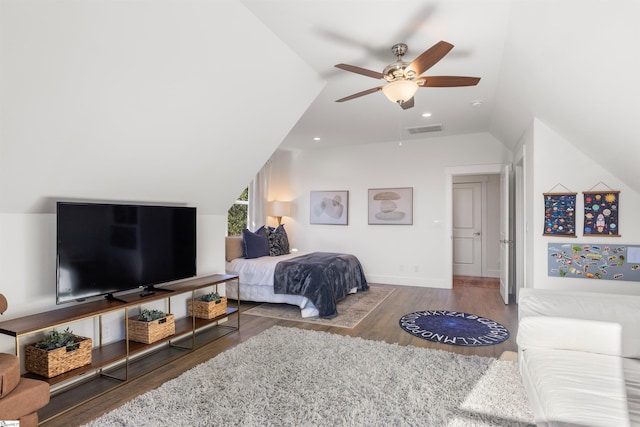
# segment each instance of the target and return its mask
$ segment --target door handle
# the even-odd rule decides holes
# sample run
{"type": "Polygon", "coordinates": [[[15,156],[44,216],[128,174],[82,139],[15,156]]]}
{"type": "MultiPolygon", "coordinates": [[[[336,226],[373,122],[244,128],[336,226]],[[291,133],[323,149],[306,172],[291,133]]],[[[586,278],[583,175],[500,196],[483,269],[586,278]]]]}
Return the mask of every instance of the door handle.
{"type": "Polygon", "coordinates": [[[472,234],[474,234],[474,236],[479,236],[482,234],[480,232],[476,232],[472,234]]]}

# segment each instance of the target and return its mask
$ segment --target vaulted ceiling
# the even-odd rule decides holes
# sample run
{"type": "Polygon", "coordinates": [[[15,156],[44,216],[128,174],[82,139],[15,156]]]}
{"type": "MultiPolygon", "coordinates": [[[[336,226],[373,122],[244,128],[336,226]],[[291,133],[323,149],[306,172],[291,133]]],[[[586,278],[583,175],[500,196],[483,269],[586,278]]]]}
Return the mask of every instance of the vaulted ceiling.
{"type": "MultiPolygon", "coordinates": [[[[615,1],[464,0],[455,1],[379,0],[372,1],[350,0],[242,0],[243,4],[326,81],[325,87],[287,136],[280,148],[297,149],[348,144],[361,144],[472,132],[490,132],[509,147],[514,147],[533,117],[537,117],[634,188],[640,190],[639,154],[640,133],[635,123],[640,87],[636,82],[640,69],[640,28],[636,21],[640,13],[640,1],[615,1]],[[404,41],[410,48],[404,59],[411,60],[441,39],[453,43],[454,49],[424,74],[475,76],[482,78],[478,86],[454,88],[421,88],[416,95],[414,109],[403,110],[389,101],[379,92],[337,104],[336,99],[380,85],[383,81],[334,68],[334,64],[345,63],[380,72],[395,59],[390,49],[393,44],[404,41]],[[441,124],[442,132],[412,135],[406,129],[441,124]],[[482,101],[481,107],[471,106],[474,101],[482,101]]],[[[241,52],[242,58],[250,57],[251,52],[241,52]]],[[[261,64],[254,64],[257,73],[261,64]]]]}
{"type": "Polygon", "coordinates": [[[157,0],[150,2],[111,0],[0,0],[0,212],[53,212],[53,201],[62,198],[192,203],[204,213],[222,214],[276,149],[321,149],[333,146],[417,139],[428,142],[430,136],[477,132],[489,132],[513,149],[535,116],[640,193],[637,114],[640,28],[640,1],[630,0],[157,0]],[[344,63],[379,71],[395,59],[389,48],[400,41],[409,46],[409,61],[442,39],[455,45],[453,50],[424,74],[478,76],[481,83],[472,87],[419,89],[413,109],[401,110],[379,92],[339,104],[334,100],[380,85],[382,81],[334,68],[335,64],[344,63]],[[406,129],[441,123],[442,132],[410,135],[406,129]],[[470,105],[480,99],[481,107],[470,105]]]}

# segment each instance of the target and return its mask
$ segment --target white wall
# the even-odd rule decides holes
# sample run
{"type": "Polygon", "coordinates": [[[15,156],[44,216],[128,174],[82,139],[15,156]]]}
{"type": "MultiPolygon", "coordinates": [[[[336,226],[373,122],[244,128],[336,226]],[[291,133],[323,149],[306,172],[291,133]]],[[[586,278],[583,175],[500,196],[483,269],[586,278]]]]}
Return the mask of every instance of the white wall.
{"type": "MultiPolygon", "coordinates": [[[[0,271],[2,271],[1,291],[8,300],[9,307],[0,321],[8,320],[30,314],[53,310],[73,305],[73,303],[56,306],[55,302],[56,298],[55,288],[56,284],[55,257],[56,246],[55,214],[0,214],[0,271]]],[[[197,224],[197,270],[199,275],[204,275],[224,272],[224,239],[213,236],[224,236],[226,232],[226,215],[198,215],[197,224]]],[[[14,341],[0,334],[0,352],[14,352],[14,341]]],[[[77,325],[72,327],[75,333],[82,334],[83,330],[95,339],[96,335],[92,335],[93,326],[77,325]]],[[[113,340],[117,338],[124,332],[114,326],[113,340]]]]}
{"type": "Polygon", "coordinates": [[[397,142],[326,149],[320,146],[316,149],[303,152],[279,152],[273,159],[270,199],[293,200],[292,218],[283,219],[294,246],[303,251],[335,251],[352,253],[359,257],[371,283],[385,283],[443,288],[447,286],[446,271],[450,271],[450,266],[443,265],[447,224],[451,219],[445,217],[445,168],[465,165],[511,163],[511,152],[491,135],[482,133],[403,142],[401,147],[397,142]],[[389,188],[393,187],[413,187],[414,202],[413,211],[414,225],[367,225],[367,190],[371,188],[389,188]],[[309,192],[316,191],[349,190],[348,226],[326,225],[310,225],[309,220],[309,192]]]}
{"type": "Polygon", "coordinates": [[[640,170],[636,156],[624,156],[619,153],[635,153],[640,139],[640,128],[637,124],[637,103],[640,96],[640,85],[635,84],[640,68],[637,55],[628,55],[640,38],[640,28],[637,24],[637,18],[640,14],[640,2],[632,0],[594,1],[574,0],[552,1],[534,1],[510,1],[510,20],[505,39],[499,82],[494,103],[492,133],[509,145],[514,144],[533,119],[537,117],[581,150],[589,157],[636,191],[640,191],[640,170]],[[610,144],[617,148],[609,150],[602,149],[610,144]]]}
{"type": "Polygon", "coordinates": [[[318,75],[236,0],[221,0],[216,2],[159,0],[151,2],[108,0],[92,2],[65,0],[1,1],[2,48],[0,52],[0,104],[2,119],[0,154],[0,212],[53,213],[56,198],[183,203],[196,205],[203,214],[222,214],[272,154],[325,84],[318,75]],[[277,121],[263,112],[277,110],[277,121]],[[252,58],[246,66],[240,66],[247,53],[252,58]],[[257,73],[253,64],[261,64],[257,73]]]}
{"type": "MultiPolygon", "coordinates": [[[[579,149],[579,141],[569,142],[540,120],[535,119],[532,126],[533,138],[533,158],[532,163],[534,180],[530,197],[532,201],[532,223],[528,225],[532,242],[532,254],[529,259],[530,273],[527,286],[539,288],[574,290],[640,295],[640,285],[636,282],[607,280],[547,277],[547,243],[567,243],[640,244],[640,223],[636,220],[640,207],[640,194],[626,185],[611,172],[606,170],[593,160],[594,154],[588,156],[579,149]],[[601,182],[612,189],[621,191],[619,218],[621,238],[588,236],[582,236],[583,224],[583,203],[582,192],[590,190],[596,186],[595,190],[604,190],[608,188],[597,184],[601,182]],[[576,221],[577,239],[543,236],[544,216],[544,203],[542,194],[550,191],[559,184],[571,191],[577,192],[576,221]]],[[[607,150],[607,141],[602,141],[602,150],[607,150]]],[[[630,156],[634,154],[619,152],[620,156],[630,156]]],[[[565,191],[562,187],[555,191],[565,191]]]]}
{"type": "MultiPolygon", "coordinates": [[[[226,233],[226,212],[235,199],[275,150],[325,84],[320,77],[238,1],[160,0],[148,1],[4,0],[0,1],[0,121],[0,291],[8,298],[9,308],[0,321],[55,308],[55,200],[72,200],[183,204],[198,208],[198,274],[224,272],[223,238],[226,233]],[[277,121],[264,111],[277,111],[277,121]],[[242,66],[248,54],[252,60],[242,66]]],[[[4,342],[0,336],[0,352],[4,342]]]]}

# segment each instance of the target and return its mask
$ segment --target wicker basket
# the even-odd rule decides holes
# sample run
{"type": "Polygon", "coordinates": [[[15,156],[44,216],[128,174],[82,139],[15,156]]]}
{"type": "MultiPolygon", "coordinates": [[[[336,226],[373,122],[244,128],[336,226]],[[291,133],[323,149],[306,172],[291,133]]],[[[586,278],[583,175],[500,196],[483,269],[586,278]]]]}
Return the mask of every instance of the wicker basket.
{"type": "Polygon", "coordinates": [[[128,328],[129,340],[149,344],[175,334],[175,323],[173,314],[167,314],[167,316],[163,318],[148,322],[138,320],[137,316],[129,318],[128,328]]]}
{"type": "Polygon", "coordinates": [[[226,314],[227,310],[227,298],[222,296],[218,302],[214,301],[207,302],[198,299],[192,300],[192,299],[187,300],[188,310],[188,315],[191,316],[195,314],[195,317],[203,319],[211,319],[226,314]],[[193,300],[196,303],[192,304],[193,300]]]}
{"type": "Polygon", "coordinates": [[[92,342],[91,338],[76,336],[78,348],[64,347],[52,350],[46,350],[37,348],[34,344],[25,346],[25,367],[27,371],[40,375],[47,378],[51,378],[61,374],[92,363],[92,342]]]}

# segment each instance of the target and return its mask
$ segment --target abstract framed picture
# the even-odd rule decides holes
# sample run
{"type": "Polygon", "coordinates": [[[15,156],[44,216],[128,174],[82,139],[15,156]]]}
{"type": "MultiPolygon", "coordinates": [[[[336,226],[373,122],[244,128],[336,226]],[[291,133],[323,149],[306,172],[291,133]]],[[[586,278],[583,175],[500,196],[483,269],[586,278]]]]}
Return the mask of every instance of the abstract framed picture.
{"type": "Polygon", "coordinates": [[[310,224],[348,225],[348,191],[311,191],[310,196],[310,224]]]}
{"type": "Polygon", "coordinates": [[[575,217],[576,199],[576,193],[543,193],[545,210],[544,225],[543,235],[547,236],[568,237],[576,237],[575,217]]]}
{"type": "Polygon", "coordinates": [[[394,188],[368,189],[368,224],[372,225],[376,224],[391,225],[413,225],[413,187],[406,187],[404,188],[394,188]]]}
{"type": "Polygon", "coordinates": [[[584,200],[584,235],[587,236],[595,235],[599,236],[620,237],[620,233],[618,217],[619,211],[619,191],[589,191],[583,192],[584,200]]]}

